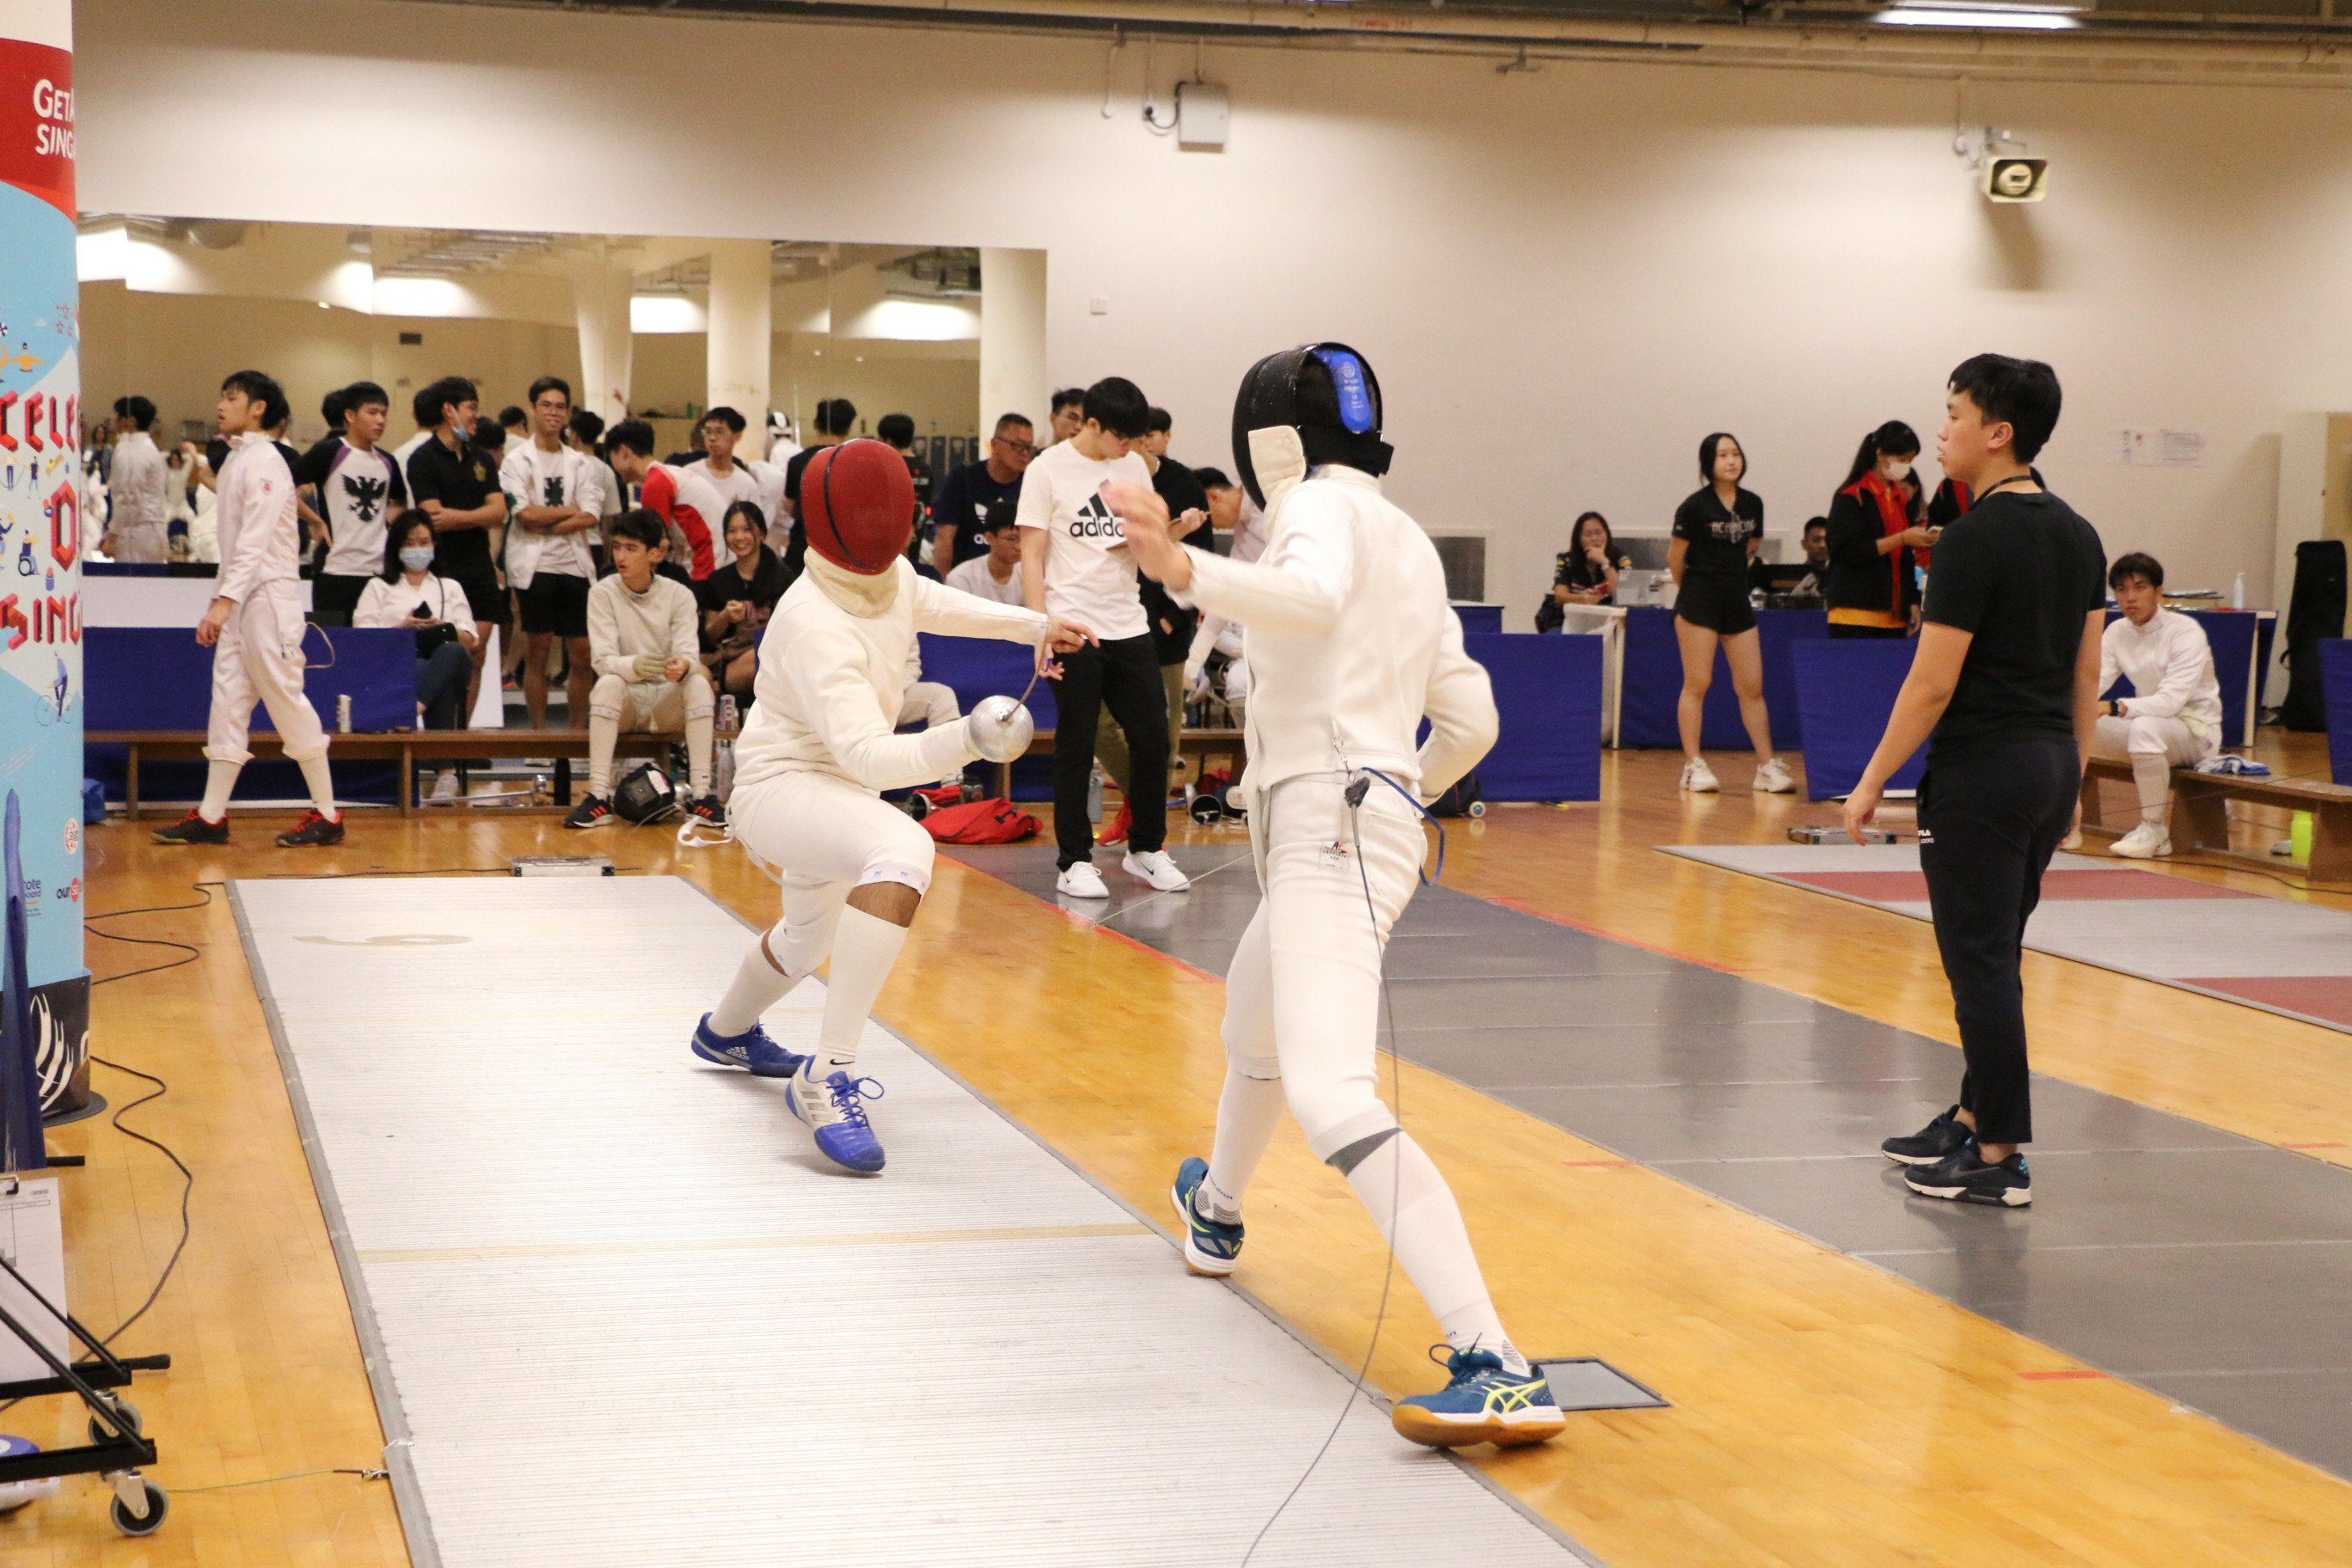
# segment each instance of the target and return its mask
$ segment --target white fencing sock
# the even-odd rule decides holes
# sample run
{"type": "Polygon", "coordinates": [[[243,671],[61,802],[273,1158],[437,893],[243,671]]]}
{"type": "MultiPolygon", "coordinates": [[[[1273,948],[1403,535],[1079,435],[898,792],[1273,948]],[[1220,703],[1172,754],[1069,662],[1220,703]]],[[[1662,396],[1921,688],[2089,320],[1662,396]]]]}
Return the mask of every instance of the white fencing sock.
{"type": "Polygon", "coordinates": [[[330,820],[336,820],[338,816],[327,757],[323,755],[300,761],[299,766],[312,797],[315,809],[330,820]]]}
{"type": "Polygon", "coordinates": [[[217,823],[225,818],[235,783],[241,771],[242,763],[213,760],[208,764],[207,780],[198,809],[201,816],[208,822],[217,823]]]}
{"type": "Polygon", "coordinates": [[[2163,829],[2168,825],[2171,764],[2163,753],[2132,752],[2130,757],[2136,785],[2141,803],[2142,822],[2163,829]]]}
{"type": "Polygon", "coordinates": [[[588,790],[591,795],[609,801],[611,794],[612,774],[619,729],[618,715],[600,712],[592,708],[589,721],[591,749],[588,790]]]}
{"type": "Polygon", "coordinates": [[[1498,1356],[1508,1372],[1526,1373],[1528,1363],[1506,1335],[1487,1291],[1457,1205],[1444,1177],[1415,1141],[1401,1130],[1355,1164],[1347,1178],[1394,1249],[1397,1259],[1457,1351],[1476,1345],[1498,1356]]]}
{"type": "Polygon", "coordinates": [[[1215,1139],[1209,1163],[1208,1177],[1195,1194],[1203,1215],[1227,1224],[1239,1221],[1243,1198],[1286,1106],[1281,1079],[1252,1078],[1230,1064],[1219,1104],[1215,1139]]]}
{"type": "Polygon", "coordinates": [[[710,1013],[710,1027],[714,1033],[728,1037],[742,1035],[757,1026],[764,1013],[782,1000],[806,976],[806,973],[786,973],[769,956],[769,933],[763,932],[747,952],[727,993],[710,1013]]]}
{"type": "Polygon", "coordinates": [[[827,995],[821,1021],[818,1046],[807,1070],[812,1081],[822,1081],[836,1070],[855,1070],[859,1037],[907,939],[908,929],[853,907],[844,907],[835,928],[827,978],[827,995]]]}
{"type": "Polygon", "coordinates": [[[707,712],[698,716],[688,715],[684,722],[689,762],[689,785],[692,795],[698,800],[713,793],[712,771],[713,763],[715,723],[713,716],[707,712]]]}

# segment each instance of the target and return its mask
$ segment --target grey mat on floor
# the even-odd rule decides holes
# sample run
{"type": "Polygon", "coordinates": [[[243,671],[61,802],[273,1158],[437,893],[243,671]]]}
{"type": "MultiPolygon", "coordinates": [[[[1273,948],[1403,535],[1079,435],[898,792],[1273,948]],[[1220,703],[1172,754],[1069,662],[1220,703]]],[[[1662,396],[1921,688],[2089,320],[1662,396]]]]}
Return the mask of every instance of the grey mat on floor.
{"type": "MultiPolygon", "coordinates": [[[[1781,991],[1435,887],[1415,897],[1389,949],[1400,1048],[1410,1058],[1568,1131],[1878,1267],[2106,1372],[2133,1380],[2345,1478],[2352,1469],[2352,1172],[2036,1074],[2035,1207],[2019,1212],[1956,1205],[1910,1195],[1875,1146],[1890,1131],[1911,1131],[1949,1103],[1961,1065],[1952,1047],[1781,991]]],[[[1058,900],[1051,846],[949,848],[950,856],[1192,965],[1221,975],[1258,900],[1245,838],[1171,850],[1196,884],[1190,892],[1158,896],[1101,857],[1109,900],[1058,900]]]]}

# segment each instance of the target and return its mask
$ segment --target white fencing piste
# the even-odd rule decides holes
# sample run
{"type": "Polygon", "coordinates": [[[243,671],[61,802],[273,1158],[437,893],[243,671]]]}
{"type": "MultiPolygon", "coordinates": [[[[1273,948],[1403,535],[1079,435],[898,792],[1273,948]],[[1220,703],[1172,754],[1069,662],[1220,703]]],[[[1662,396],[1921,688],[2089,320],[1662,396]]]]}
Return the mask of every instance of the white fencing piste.
{"type": "MultiPolygon", "coordinates": [[[[1234,1565],[1337,1418],[1349,1380],[1231,1289],[1185,1275],[1171,1244],[894,1035],[869,1024],[860,1065],[888,1089],[874,1109],[891,1162],[878,1180],[835,1173],[785,1107],[782,1085],[698,1063],[685,1042],[739,962],[748,933],[727,911],[674,878],[242,880],[231,889],[344,1270],[394,1451],[404,1522],[419,1565],[1234,1565]]],[[[1462,1467],[1402,1443],[1365,1400],[1256,1557],[1261,1564],[1562,1564],[1585,1559],[1462,1467]]],[[[787,1047],[813,1042],[823,993],[812,981],[767,1019],[787,1047]]]]}

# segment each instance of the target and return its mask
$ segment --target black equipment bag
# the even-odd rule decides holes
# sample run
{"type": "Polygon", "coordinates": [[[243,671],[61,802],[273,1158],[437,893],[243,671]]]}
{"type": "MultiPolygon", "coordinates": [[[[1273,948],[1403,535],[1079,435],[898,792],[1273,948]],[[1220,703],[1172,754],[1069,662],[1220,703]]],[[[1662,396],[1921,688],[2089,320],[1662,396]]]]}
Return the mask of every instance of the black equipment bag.
{"type": "Polygon", "coordinates": [[[2289,686],[2280,710],[2280,722],[2290,731],[2320,731],[2326,728],[2317,645],[2320,641],[2343,637],[2347,610],[2347,551],[2342,540],[2305,541],[2297,544],[2295,573],[2285,629],[2289,686]]]}

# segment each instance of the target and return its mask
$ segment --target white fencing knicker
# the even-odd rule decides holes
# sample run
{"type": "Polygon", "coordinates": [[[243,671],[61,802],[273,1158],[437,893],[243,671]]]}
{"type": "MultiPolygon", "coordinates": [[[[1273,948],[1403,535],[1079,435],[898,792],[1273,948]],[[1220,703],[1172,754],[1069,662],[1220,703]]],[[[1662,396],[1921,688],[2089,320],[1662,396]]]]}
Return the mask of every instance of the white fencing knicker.
{"type": "Polygon", "coordinates": [[[282,580],[261,584],[232,611],[214,648],[212,696],[205,755],[212,762],[241,765],[252,758],[248,747],[250,715],[257,699],[281,738],[285,757],[299,763],[325,756],[330,740],[303,689],[306,658],[302,648],[305,617],[299,581],[282,580]]]}

